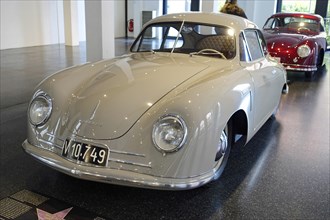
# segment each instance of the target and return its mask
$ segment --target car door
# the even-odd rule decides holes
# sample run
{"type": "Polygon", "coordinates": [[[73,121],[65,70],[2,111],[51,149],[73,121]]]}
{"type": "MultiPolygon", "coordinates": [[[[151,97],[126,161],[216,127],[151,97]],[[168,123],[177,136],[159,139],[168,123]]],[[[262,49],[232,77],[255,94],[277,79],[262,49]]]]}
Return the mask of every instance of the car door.
{"type": "Polygon", "coordinates": [[[280,83],[282,83],[280,77],[280,70],[275,67],[272,62],[267,59],[267,53],[266,44],[260,31],[256,29],[246,29],[241,35],[240,40],[244,41],[245,46],[247,49],[247,54],[244,55],[241,61],[248,71],[252,78],[254,86],[254,90],[252,98],[252,111],[254,112],[253,117],[254,126],[253,127],[254,131],[257,131],[264,123],[269,117],[273,111],[277,106],[279,102],[281,94],[281,89],[280,83]]]}

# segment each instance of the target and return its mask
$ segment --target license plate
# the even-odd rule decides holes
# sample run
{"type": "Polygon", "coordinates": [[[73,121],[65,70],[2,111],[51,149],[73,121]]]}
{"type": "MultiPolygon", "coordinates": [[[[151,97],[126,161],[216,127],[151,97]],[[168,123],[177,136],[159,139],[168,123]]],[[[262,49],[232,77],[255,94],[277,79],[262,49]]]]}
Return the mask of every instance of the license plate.
{"type": "Polygon", "coordinates": [[[69,159],[83,162],[99,166],[105,166],[107,165],[109,150],[108,148],[96,146],[89,144],[75,141],[70,139],[66,139],[63,146],[62,152],[62,156],[69,159]]]}

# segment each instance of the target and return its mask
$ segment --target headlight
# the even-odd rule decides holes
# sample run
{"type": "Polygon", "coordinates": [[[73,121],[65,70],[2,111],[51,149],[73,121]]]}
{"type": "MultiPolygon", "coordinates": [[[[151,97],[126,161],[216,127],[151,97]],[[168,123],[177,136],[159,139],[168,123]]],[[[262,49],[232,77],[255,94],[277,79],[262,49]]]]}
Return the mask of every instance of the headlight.
{"type": "Polygon", "coordinates": [[[52,111],[52,103],[51,99],[48,95],[44,93],[39,93],[41,94],[36,95],[30,103],[28,113],[29,119],[32,124],[36,126],[42,125],[45,123],[46,123],[50,116],[52,111]]]}
{"type": "Polygon", "coordinates": [[[311,52],[311,50],[309,46],[307,45],[302,45],[298,47],[297,52],[300,57],[303,58],[308,57],[311,52]]]}
{"type": "Polygon", "coordinates": [[[187,134],[187,128],[185,123],[183,119],[180,117],[176,115],[166,115],[161,118],[154,124],[152,136],[155,146],[160,150],[166,152],[173,152],[179,150],[184,144],[186,140],[187,134]]]}

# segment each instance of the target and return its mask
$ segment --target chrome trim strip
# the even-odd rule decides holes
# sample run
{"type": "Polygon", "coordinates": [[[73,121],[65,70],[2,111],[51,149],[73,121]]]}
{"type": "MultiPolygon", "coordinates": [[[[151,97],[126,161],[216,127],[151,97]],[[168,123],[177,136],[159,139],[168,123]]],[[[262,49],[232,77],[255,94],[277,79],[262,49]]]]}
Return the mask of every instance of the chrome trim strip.
{"type": "Polygon", "coordinates": [[[37,141],[44,143],[53,147],[55,147],[59,149],[62,149],[64,147],[59,145],[58,145],[52,142],[47,141],[43,139],[37,137],[37,139],[36,137],[37,141]]]}
{"type": "Polygon", "coordinates": [[[56,138],[64,143],[65,139],[58,137],[56,137],[56,138]]]}
{"type": "Polygon", "coordinates": [[[113,159],[109,158],[108,161],[119,163],[130,165],[140,166],[143,167],[148,168],[152,168],[151,165],[139,163],[132,162],[130,161],[126,161],[117,159],[113,159]]]}
{"type": "Polygon", "coordinates": [[[55,135],[47,132],[46,135],[48,135],[50,137],[55,138],[55,135]]]}
{"type": "Polygon", "coordinates": [[[113,153],[122,154],[134,156],[145,157],[147,156],[145,154],[141,154],[129,152],[115,150],[111,150],[110,148],[110,152],[113,153]]]}

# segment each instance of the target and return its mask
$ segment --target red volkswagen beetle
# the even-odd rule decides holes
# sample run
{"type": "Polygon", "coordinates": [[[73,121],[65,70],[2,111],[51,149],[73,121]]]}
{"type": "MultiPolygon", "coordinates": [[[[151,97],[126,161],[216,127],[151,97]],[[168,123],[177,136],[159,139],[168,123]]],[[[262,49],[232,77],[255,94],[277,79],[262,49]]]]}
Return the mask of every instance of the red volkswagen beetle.
{"type": "Polygon", "coordinates": [[[288,71],[294,71],[305,72],[306,77],[311,77],[322,65],[323,67],[324,54],[326,50],[326,36],[323,19],[320,15],[305,13],[277,13],[268,18],[268,19],[263,27],[264,36],[267,42],[267,45],[270,55],[277,58],[284,66],[288,71]]]}

